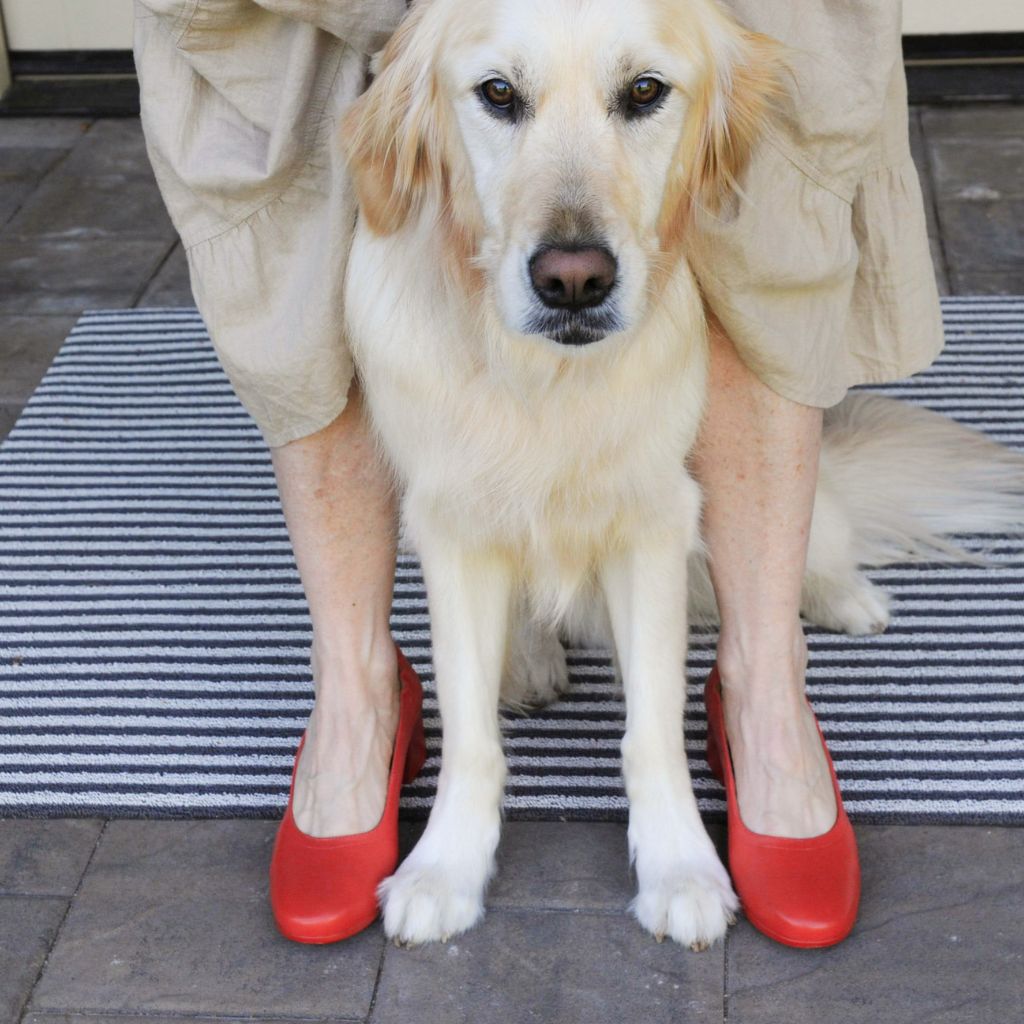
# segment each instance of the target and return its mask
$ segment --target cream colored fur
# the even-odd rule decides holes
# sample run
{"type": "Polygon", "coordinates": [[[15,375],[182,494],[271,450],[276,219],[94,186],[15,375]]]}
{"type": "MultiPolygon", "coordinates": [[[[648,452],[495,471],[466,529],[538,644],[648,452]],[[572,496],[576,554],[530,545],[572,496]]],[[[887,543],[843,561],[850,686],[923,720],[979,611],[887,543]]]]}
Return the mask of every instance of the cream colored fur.
{"type": "MultiPolygon", "coordinates": [[[[771,44],[738,28],[708,0],[420,0],[380,60],[378,78],[346,119],[344,139],[362,207],[346,283],[348,328],[363,387],[382,446],[402,485],[405,536],[421,557],[428,590],[444,741],[437,797],[425,833],[394,876],[381,885],[385,931],[399,941],[422,942],[452,936],[479,921],[498,841],[505,766],[498,723],[499,696],[520,707],[549,701],[566,687],[565,661],[555,630],[611,630],[627,701],[623,767],[630,808],[628,839],[639,886],[632,910],[647,930],[699,949],[723,935],[738,903],[697,812],[682,742],[689,558],[694,612],[714,612],[697,538],[701,494],[683,466],[701,420],[707,361],[703,308],[681,246],[691,201],[712,204],[733,185],[777,78],[771,44]],[[528,329],[536,304],[525,267],[544,234],[575,217],[600,234],[619,261],[614,331],[587,347],[562,346],[528,329]],[[624,81],[655,72],[673,88],[656,116],[628,122],[610,108],[624,81]],[[513,82],[530,101],[530,114],[513,126],[484,111],[475,87],[495,74],[513,82]]],[[[829,419],[841,443],[826,444],[804,601],[815,620],[860,633],[885,627],[887,602],[857,569],[887,544],[893,556],[923,550],[931,531],[955,527],[892,512],[906,491],[908,434],[928,452],[938,436],[957,451],[967,433],[877,399],[854,398],[829,419]],[[862,459],[865,442],[880,458],[862,459]]],[[[1020,501],[1009,496],[995,526],[1020,513],[1020,501]]],[[[967,473],[993,450],[979,447],[965,460],[967,473]]]]}

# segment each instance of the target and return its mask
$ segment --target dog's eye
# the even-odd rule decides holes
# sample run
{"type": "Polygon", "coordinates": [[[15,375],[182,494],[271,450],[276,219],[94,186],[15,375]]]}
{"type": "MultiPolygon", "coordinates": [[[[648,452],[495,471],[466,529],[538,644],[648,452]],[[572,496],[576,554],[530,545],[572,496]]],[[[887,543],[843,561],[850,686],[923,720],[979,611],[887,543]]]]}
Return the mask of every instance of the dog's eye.
{"type": "Polygon", "coordinates": [[[480,94],[487,104],[499,112],[509,112],[513,107],[515,100],[515,93],[509,82],[502,79],[496,78],[484,82],[479,89],[480,94]]]}
{"type": "Polygon", "coordinates": [[[630,93],[630,102],[634,109],[640,110],[650,107],[661,98],[665,90],[664,83],[652,77],[643,76],[638,78],[633,82],[630,93]]]}

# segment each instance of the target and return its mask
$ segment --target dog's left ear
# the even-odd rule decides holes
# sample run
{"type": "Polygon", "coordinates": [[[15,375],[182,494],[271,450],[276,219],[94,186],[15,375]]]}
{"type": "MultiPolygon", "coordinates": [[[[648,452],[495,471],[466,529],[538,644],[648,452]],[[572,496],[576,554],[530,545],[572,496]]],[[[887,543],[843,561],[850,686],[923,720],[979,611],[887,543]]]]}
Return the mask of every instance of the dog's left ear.
{"type": "Polygon", "coordinates": [[[717,213],[726,199],[737,190],[739,179],[770,114],[772,100],[782,92],[783,46],[769,37],[744,30],[724,14],[718,13],[702,41],[703,71],[692,91],[690,107],[676,160],[677,176],[663,212],[662,235],[678,240],[694,206],[717,213]]]}

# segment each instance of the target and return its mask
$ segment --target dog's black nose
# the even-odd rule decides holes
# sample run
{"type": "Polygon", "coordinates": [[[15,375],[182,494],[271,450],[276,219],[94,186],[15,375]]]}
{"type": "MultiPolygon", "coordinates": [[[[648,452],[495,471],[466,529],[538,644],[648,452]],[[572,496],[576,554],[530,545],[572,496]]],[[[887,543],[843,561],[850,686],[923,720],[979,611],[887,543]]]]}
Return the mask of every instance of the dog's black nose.
{"type": "Polygon", "coordinates": [[[529,266],[532,283],[537,296],[549,308],[575,310],[598,306],[606,299],[616,280],[617,264],[611,253],[604,249],[595,247],[574,249],[552,247],[540,250],[532,258],[529,266]]]}

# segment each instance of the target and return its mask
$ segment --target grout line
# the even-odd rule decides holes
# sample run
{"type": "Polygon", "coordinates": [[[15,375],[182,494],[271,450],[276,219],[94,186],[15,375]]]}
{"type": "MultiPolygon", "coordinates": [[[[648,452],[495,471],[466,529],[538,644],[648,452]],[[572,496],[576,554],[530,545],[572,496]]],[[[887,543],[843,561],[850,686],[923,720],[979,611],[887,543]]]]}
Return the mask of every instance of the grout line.
{"type": "MultiPolygon", "coordinates": [[[[23,207],[24,203],[34,193],[41,183],[42,177],[32,183],[25,194],[19,199],[6,217],[0,223],[0,233],[16,217],[23,207]]],[[[44,173],[43,177],[47,176],[44,173]]]]}
{"type": "Polygon", "coordinates": [[[158,263],[153,272],[138,288],[129,301],[127,308],[138,308],[138,304],[148,288],[159,274],[164,267],[169,261],[180,240],[176,233],[167,251],[158,263]]]}
{"type": "Polygon", "coordinates": [[[42,1017],[54,1017],[66,1020],[70,1016],[77,1018],[97,1017],[106,1020],[119,1017],[129,1021],[144,1020],[157,1022],[170,1020],[175,1024],[182,1021],[193,1022],[197,1024],[235,1024],[258,1024],[263,1021],[274,1024],[283,1020],[297,1024],[364,1024],[365,1018],[333,1015],[329,1017],[287,1014],[253,1014],[249,1013],[225,1014],[201,1012],[197,1013],[173,1011],[106,1009],[77,1009],[55,1008],[30,1011],[42,1017]]]}
{"type": "MultiPolygon", "coordinates": [[[[78,147],[91,131],[97,119],[90,119],[86,128],[82,133],[80,138],[71,146],[63,151],[63,155],[58,158],[34,183],[27,193],[21,198],[13,211],[0,225],[0,230],[5,229],[18,214],[29,200],[35,195],[38,190],[63,164],[78,147]]],[[[6,237],[21,237],[13,235],[6,237]]]]}
{"type": "Polygon", "coordinates": [[[729,949],[735,924],[729,927],[723,940],[723,965],[722,990],[723,1024],[728,1024],[729,1016],[729,949]]]}
{"type": "Polygon", "coordinates": [[[381,979],[384,967],[388,947],[390,943],[385,934],[383,941],[372,993],[370,1003],[364,1020],[369,1024],[372,1020],[377,1001],[381,979]]]}
{"type": "Polygon", "coordinates": [[[67,906],[41,965],[21,1005],[18,1009],[18,1021],[23,1020],[37,986],[50,961],[50,957],[59,940],[68,917],[92,863],[109,823],[109,819],[104,821],[98,833],[92,850],[84,866],[76,887],[67,902],[67,906]]]}

